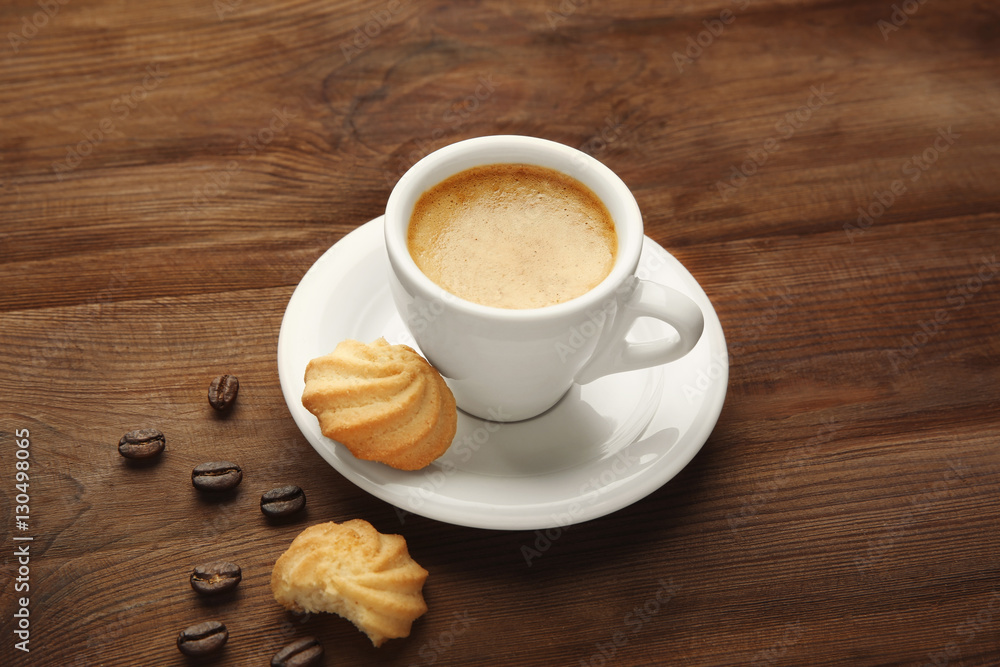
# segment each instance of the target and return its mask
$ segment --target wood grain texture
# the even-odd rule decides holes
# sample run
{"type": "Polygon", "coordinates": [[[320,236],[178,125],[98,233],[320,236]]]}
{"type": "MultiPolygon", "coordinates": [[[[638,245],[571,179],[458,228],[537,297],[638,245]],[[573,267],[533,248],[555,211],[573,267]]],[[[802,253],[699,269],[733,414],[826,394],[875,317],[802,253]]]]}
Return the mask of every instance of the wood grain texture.
{"type": "Polygon", "coordinates": [[[1000,148],[1000,9],[986,1],[898,3],[843,2],[756,0],[507,3],[499,1],[209,0],[69,0],[49,17],[35,1],[9,0],[0,11],[0,407],[0,522],[3,526],[0,663],[16,665],[186,665],[173,643],[181,628],[201,620],[224,619],[232,635],[219,665],[262,665],[291,638],[314,633],[327,646],[327,665],[1000,665],[1000,148]],[[295,428],[280,392],[275,362],[278,329],[291,292],[312,262],[347,232],[380,214],[393,184],[420,156],[462,138],[494,133],[528,133],[583,148],[615,170],[635,192],[650,235],[680,259],[712,297],[730,344],[731,382],[720,421],[698,457],[660,491],[613,515],[549,534],[463,529],[401,512],[355,487],[324,463],[295,428]],[[267,586],[272,563],[307,524],[356,517],[406,537],[412,554],[431,573],[425,591],[430,610],[408,637],[375,649],[349,623],[336,618],[293,619],[274,603],[267,586]],[[30,654],[15,650],[15,430],[31,430],[30,654]],[[194,564],[215,558],[239,562],[245,576],[235,597],[213,605],[195,599],[186,579],[194,564]],[[208,503],[191,492],[191,467],[219,457],[240,462],[246,478],[234,498],[208,503]],[[257,508],[260,492],[290,482],[308,493],[307,516],[292,524],[269,526],[257,508]],[[165,431],[168,451],[155,466],[129,466],[114,449],[124,431],[151,425],[165,431]],[[242,388],[232,415],[216,416],[204,397],[213,375],[238,374],[242,388]],[[543,553],[528,566],[521,547],[540,545],[543,553]]]}

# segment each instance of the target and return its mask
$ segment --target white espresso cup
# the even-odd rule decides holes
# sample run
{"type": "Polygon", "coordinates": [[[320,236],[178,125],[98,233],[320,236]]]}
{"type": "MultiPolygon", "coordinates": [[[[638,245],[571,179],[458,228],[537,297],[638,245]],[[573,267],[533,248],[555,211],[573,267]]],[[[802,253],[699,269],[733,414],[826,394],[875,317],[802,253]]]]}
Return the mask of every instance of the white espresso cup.
{"type": "Polygon", "coordinates": [[[491,421],[517,421],[537,416],[555,405],[574,383],[585,384],[609,374],[669,363],[687,354],[699,340],[704,327],[703,313],[693,300],[673,289],[636,277],[644,236],[642,218],[633,194],[616,174],[590,155],[556,142],[526,136],[496,135],[460,141],[425,156],[402,176],[388,198],[384,226],[392,295],[399,313],[426,359],[444,376],[463,412],[491,421]],[[528,164],[553,169],[574,178],[595,193],[608,208],[617,233],[617,254],[611,271],[598,285],[581,296],[553,305],[527,309],[508,309],[477,304],[447,292],[422,273],[408,251],[407,232],[414,206],[423,193],[456,173],[479,166],[501,163],[528,164]],[[673,330],[661,339],[638,343],[626,339],[634,321],[640,317],[651,317],[667,323],[673,330]]]}

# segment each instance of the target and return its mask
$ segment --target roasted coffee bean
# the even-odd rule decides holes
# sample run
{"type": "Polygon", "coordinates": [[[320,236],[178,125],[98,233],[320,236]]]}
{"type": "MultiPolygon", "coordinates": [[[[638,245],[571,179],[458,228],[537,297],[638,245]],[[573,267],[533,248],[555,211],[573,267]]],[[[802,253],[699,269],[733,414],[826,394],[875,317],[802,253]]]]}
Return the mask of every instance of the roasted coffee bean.
{"type": "Polygon", "coordinates": [[[222,649],[228,639],[229,634],[225,625],[217,621],[207,621],[190,626],[183,630],[177,638],[177,645],[179,650],[186,655],[194,657],[209,655],[222,649]]]}
{"type": "Polygon", "coordinates": [[[314,637],[307,637],[295,641],[282,649],[272,658],[270,663],[271,667],[308,667],[318,664],[323,655],[324,651],[322,644],[314,637]]]}
{"type": "Polygon", "coordinates": [[[239,382],[237,377],[229,374],[225,374],[216,377],[212,382],[208,391],[208,399],[211,406],[217,410],[222,411],[228,410],[236,400],[239,388],[239,382]]]}
{"type": "Polygon", "coordinates": [[[225,593],[234,589],[242,580],[241,569],[238,565],[225,561],[217,561],[196,566],[190,577],[190,582],[193,589],[201,595],[215,595],[225,593]]]}
{"type": "Polygon", "coordinates": [[[260,505],[261,510],[267,517],[276,518],[281,518],[289,516],[301,510],[306,505],[306,498],[302,489],[294,485],[288,485],[273,489],[264,493],[261,498],[260,505]]]}
{"type": "Polygon", "coordinates": [[[143,429],[130,431],[121,438],[118,445],[118,451],[123,457],[131,459],[148,459],[159,455],[165,449],[165,438],[162,432],[156,429],[143,429]]]}
{"type": "Polygon", "coordinates": [[[216,492],[228,491],[236,487],[242,481],[242,470],[237,464],[226,461],[217,461],[200,464],[192,470],[192,484],[201,491],[216,492]]]}

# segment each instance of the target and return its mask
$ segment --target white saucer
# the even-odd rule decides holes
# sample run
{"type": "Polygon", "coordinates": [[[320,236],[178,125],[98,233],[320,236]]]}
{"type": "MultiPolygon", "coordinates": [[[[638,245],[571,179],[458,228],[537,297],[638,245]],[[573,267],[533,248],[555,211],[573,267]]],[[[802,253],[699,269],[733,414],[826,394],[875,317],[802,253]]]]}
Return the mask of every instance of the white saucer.
{"type": "MultiPolygon", "coordinates": [[[[280,329],[277,360],[282,392],[297,426],[320,455],[342,475],[366,491],[406,511],[453,524],[480,528],[513,530],[554,528],[605,516],[648,495],[670,480],[695,456],[709,436],[721,412],[728,381],[728,355],[721,324],[705,292],[682,265],[652,240],[646,237],[637,275],[680,290],[701,306],[705,316],[705,334],[691,353],[666,366],[608,376],[583,386],[576,386],[546,414],[523,422],[502,424],[483,421],[460,412],[457,436],[447,453],[424,470],[407,472],[354,458],[344,446],[322,435],[316,418],[301,405],[305,367],[311,359],[331,352],[341,340],[350,338],[370,342],[383,335],[389,342],[416,345],[395,310],[386,278],[388,268],[381,216],[351,232],[322,255],[301,280],[289,302],[280,329]]],[[[646,318],[638,320],[629,337],[638,340],[662,336],[667,326],[646,318]]]]}

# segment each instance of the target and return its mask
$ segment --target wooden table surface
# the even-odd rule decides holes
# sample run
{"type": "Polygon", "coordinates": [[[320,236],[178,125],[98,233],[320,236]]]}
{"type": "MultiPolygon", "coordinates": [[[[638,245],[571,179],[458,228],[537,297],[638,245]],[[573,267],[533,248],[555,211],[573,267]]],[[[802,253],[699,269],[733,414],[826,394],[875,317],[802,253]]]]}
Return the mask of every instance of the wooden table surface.
{"type": "Polygon", "coordinates": [[[183,626],[216,617],[232,632],[219,665],[262,665],[290,639],[312,633],[326,645],[326,665],[998,665],[1000,649],[1000,9],[988,1],[835,2],[772,0],[588,2],[264,0],[8,0],[0,6],[0,366],[0,521],[3,525],[0,663],[7,665],[185,665],[174,640],[183,626]],[[611,515],[553,532],[480,530],[401,513],[348,482],[314,451],[292,421],[280,390],[276,362],[277,333],[291,292],[313,262],[348,232],[381,213],[393,184],[418,157],[462,138],[499,133],[533,134],[584,149],[616,171],[635,192],[650,235],[686,265],[712,299],[727,336],[731,368],[727,398],[714,432],[691,463],[660,490],[611,515]],[[424,590],[429,607],[409,636],[375,649],[350,623],[334,616],[293,619],[274,602],[268,584],[272,563],[307,524],[360,517],[407,539],[412,556],[431,572],[424,590]],[[192,565],[220,557],[242,564],[245,577],[235,598],[213,605],[198,601],[186,582],[192,565]],[[213,458],[239,461],[246,475],[237,496],[217,503],[200,500],[189,485],[191,467],[213,458]],[[256,509],[260,492],[280,483],[298,483],[308,493],[307,515],[289,525],[269,526],[256,509]],[[128,467],[115,448],[125,430],[159,427],[168,447],[157,466],[128,467]],[[220,420],[204,398],[213,375],[238,374],[242,388],[233,414],[220,420]],[[21,452],[28,452],[29,487],[15,487],[21,452]],[[25,490],[30,514],[23,530],[17,522],[25,490]]]}

